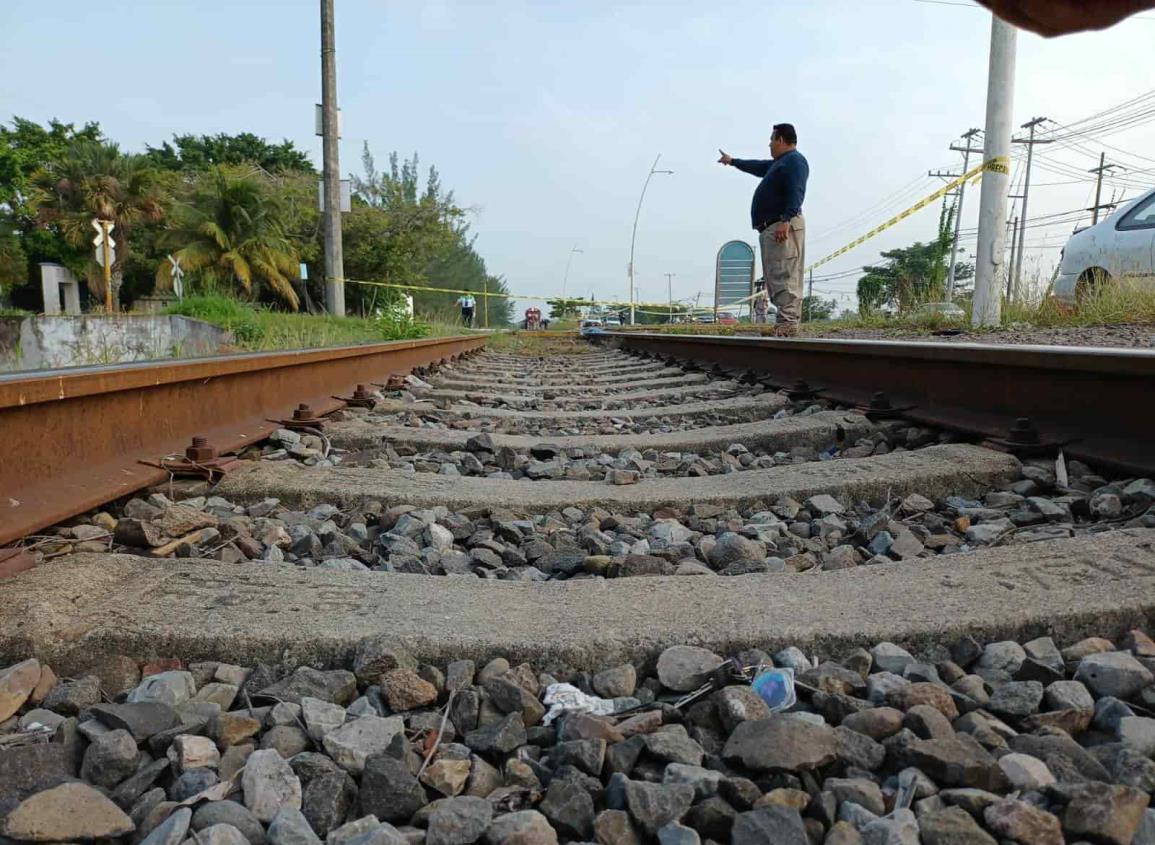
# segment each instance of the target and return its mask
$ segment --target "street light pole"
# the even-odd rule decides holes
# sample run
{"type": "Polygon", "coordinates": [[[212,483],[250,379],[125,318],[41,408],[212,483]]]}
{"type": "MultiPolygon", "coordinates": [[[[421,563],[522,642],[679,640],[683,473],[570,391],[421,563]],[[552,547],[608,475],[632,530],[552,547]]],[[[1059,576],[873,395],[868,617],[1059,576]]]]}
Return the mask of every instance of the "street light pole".
{"type": "Polygon", "coordinates": [[[660,153],[655,159],[644,183],[635,215],[631,238],[630,257],[628,266],[630,291],[629,301],[630,305],[630,325],[635,324],[635,287],[634,256],[637,226],[643,201],[651,178],[657,173],[672,174],[673,170],[656,170],[660,157],[660,153]]]}
{"type": "Polygon", "coordinates": [[[562,310],[565,311],[565,295],[568,277],[574,254],[585,252],[578,248],[576,244],[571,250],[568,257],[564,276],[563,277],[563,284],[561,297],[562,301],[562,310]]]}

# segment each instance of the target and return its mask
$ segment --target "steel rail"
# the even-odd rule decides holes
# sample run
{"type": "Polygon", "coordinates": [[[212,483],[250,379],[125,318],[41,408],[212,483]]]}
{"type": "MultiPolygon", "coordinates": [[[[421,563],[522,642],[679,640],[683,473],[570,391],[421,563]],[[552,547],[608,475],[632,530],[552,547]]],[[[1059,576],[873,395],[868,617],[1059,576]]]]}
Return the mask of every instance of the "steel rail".
{"type": "Polygon", "coordinates": [[[1006,438],[1017,418],[1030,418],[1044,445],[1061,446],[1067,456],[1120,472],[1155,474],[1155,351],[1105,348],[820,339],[779,339],[620,332],[592,336],[597,341],[630,351],[740,371],[751,370],[774,387],[790,387],[802,379],[821,396],[848,405],[867,405],[879,390],[911,421],[986,438],[1006,438]]]}
{"type": "Polygon", "coordinates": [[[204,436],[222,454],[255,443],[280,426],[271,420],[288,418],[301,402],[320,415],[343,405],[333,396],[350,394],[358,383],[377,381],[433,363],[450,360],[484,345],[487,337],[474,335],[402,341],[335,348],[244,354],[0,375],[0,544],[10,542],[117,498],[169,478],[169,472],[140,463],[182,453],[193,436],[204,436]]]}

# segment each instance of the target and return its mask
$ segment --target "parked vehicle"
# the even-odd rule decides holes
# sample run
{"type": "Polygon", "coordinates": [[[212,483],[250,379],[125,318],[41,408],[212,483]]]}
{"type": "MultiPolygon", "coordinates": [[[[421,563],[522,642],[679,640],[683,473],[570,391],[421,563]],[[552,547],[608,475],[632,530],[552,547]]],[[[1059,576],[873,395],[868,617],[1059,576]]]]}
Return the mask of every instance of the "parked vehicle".
{"type": "Polygon", "coordinates": [[[1095,225],[1077,232],[1069,238],[1064,248],[1052,292],[1056,299],[1071,305],[1100,286],[1125,277],[1135,283],[1155,289],[1155,190],[1151,190],[1121,208],[1108,218],[1095,225]]]}
{"type": "Polygon", "coordinates": [[[719,325],[737,325],[739,321],[736,316],[731,312],[719,312],[717,321],[719,325]]]}
{"type": "Polygon", "coordinates": [[[616,317],[609,317],[604,320],[604,326],[611,329],[614,328],[619,328],[622,326],[622,322],[620,318],[616,317]]]}
{"type": "Polygon", "coordinates": [[[579,335],[586,336],[592,334],[598,334],[604,332],[602,320],[596,319],[586,319],[581,321],[579,328],[579,335]]]}

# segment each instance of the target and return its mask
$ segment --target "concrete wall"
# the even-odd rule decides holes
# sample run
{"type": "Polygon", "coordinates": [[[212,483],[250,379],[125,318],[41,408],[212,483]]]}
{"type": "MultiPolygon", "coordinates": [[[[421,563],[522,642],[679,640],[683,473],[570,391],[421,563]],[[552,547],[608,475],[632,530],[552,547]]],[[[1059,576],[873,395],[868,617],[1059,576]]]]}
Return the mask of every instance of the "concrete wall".
{"type": "Polygon", "coordinates": [[[136,315],[95,316],[49,316],[0,318],[0,370],[12,371],[81,366],[180,357],[191,357],[216,354],[221,346],[232,341],[231,333],[205,322],[175,315],[136,315]]]}

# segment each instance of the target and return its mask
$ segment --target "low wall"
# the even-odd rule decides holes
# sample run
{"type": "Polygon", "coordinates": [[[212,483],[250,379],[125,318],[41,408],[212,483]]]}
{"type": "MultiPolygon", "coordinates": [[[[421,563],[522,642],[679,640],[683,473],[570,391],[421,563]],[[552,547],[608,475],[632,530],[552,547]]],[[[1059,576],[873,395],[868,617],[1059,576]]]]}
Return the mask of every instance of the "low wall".
{"type": "Polygon", "coordinates": [[[76,316],[0,317],[0,370],[12,371],[45,369],[217,354],[221,346],[232,341],[231,333],[206,322],[175,315],[130,315],[104,316],[76,316]]]}

